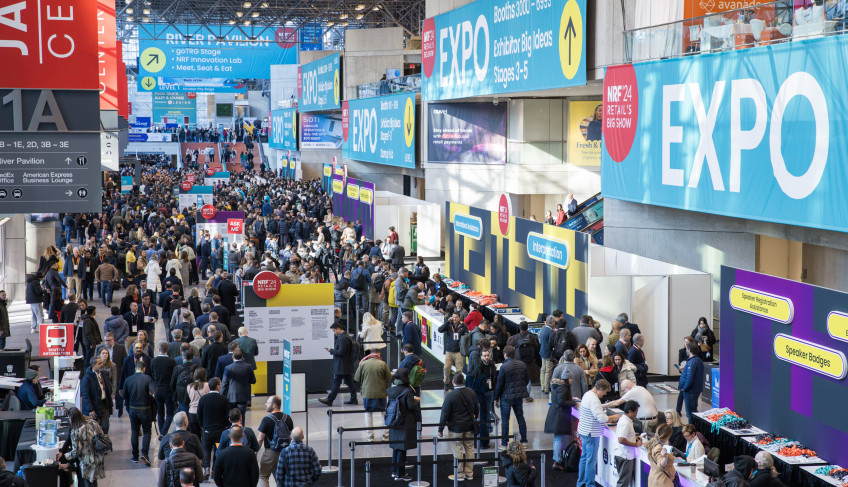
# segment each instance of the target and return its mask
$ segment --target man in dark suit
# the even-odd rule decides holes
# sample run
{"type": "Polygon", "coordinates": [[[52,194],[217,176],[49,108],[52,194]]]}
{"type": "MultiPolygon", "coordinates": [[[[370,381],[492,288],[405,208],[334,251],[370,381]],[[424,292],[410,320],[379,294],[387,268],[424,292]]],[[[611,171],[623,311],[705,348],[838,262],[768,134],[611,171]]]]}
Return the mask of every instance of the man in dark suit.
{"type": "Polygon", "coordinates": [[[93,415],[93,418],[97,421],[104,433],[108,434],[109,428],[109,417],[112,411],[113,406],[111,397],[112,393],[110,381],[102,372],[103,366],[103,359],[96,355],[81,382],[81,410],[84,415],[93,415]]]}
{"type": "Polygon", "coordinates": [[[622,328],[619,337],[619,341],[615,345],[615,350],[616,354],[623,353],[625,357],[629,356],[629,352],[631,347],[630,343],[631,335],[629,330],[625,328],[622,328]]]}
{"type": "Polygon", "coordinates": [[[616,319],[621,325],[623,329],[627,328],[630,332],[631,337],[635,336],[636,334],[640,334],[641,332],[637,324],[630,323],[628,315],[625,313],[620,313],[616,319]]]}
{"type": "Polygon", "coordinates": [[[222,380],[225,368],[234,362],[233,355],[235,350],[239,349],[237,341],[233,341],[228,344],[228,354],[220,357],[217,362],[216,367],[214,372],[214,376],[222,380]]]}
{"type": "Polygon", "coordinates": [[[73,323],[76,316],[77,311],[79,310],[79,306],[76,302],[76,295],[72,293],[69,293],[67,299],[68,303],[63,306],[60,311],[60,323],[73,323]]]}
{"type": "MultiPolygon", "coordinates": [[[[210,392],[199,399],[197,410],[197,420],[201,427],[202,433],[201,441],[204,453],[203,462],[203,467],[207,476],[209,473],[212,454],[215,448],[215,442],[219,440],[222,432],[229,427],[228,413],[230,409],[228,400],[220,394],[221,381],[215,377],[207,381],[210,392]]],[[[255,455],[249,450],[255,461],[255,455]]]]}
{"type": "Polygon", "coordinates": [[[230,275],[225,271],[222,275],[222,279],[218,286],[218,292],[221,299],[221,305],[229,311],[230,316],[234,316],[236,313],[236,302],[239,296],[238,288],[232,283],[230,275]]]}
{"type": "Polygon", "coordinates": [[[255,487],[259,479],[259,469],[255,452],[242,444],[244,435],[242,427],[235,426],[229,431],[230,445],[217,455],[214,471],[214,479],[217,486],[222,487],[255,487]]]}
{"type": "Polygon", "coordinates": [[[635,376],[637,386],[646,387],[648,382],[647,377],[647,372],[649,368],[643,348],[644,344],[644,336],[641,334],[637,334],[633,336],[632,345],[629,351],[627,358],[636,368],[635,376]]]}
{"type": "MultiPolygon", "coordinates": [[[[105,348],[109,351],[110,359],[117,367],[122,367],[116,371],[118,375],[116,383],[120,382],[121,374],[123,365],[127,357],[127,351],[124,345],[117,343],[113,333],[107,332],[105,335],[105,343],[100,345],[96,349],[95,356],[99,356],[101,350],[105,348]]],[[[123,416],[123,399],[121,393],[120,387],[117,387],[118,391],[114,391],[115,395],[115,409],[117,409],[118,417],[123,416]]]]}
{"type": "Polygon", "coordinates": [[[330,326],[335,336],[334,349],[325,348],[333,357],[333,376],[332,388],[329,394],[326,398],[320,398],[319,402],[331,407],[343,380],[348,387],[351,395],[349,400],[344,404],[358,404],[353,378],[355,365],[350,359],[353,343],[350,337],[345,331],[343,326],[337,321],[330,326]]]}
{"type": "Polygon", "coordinates": [[[210,323],[213,321],[211,313],[216,313],[218,317],[218,321],[226,326],[229,326],[230,316],[229,310],[222,305],[221,297],[217,295],[213,295],[213,307],[210,314],[210,323]]]}
{"type": "Polygon", "coordinates": [[[243,360],[244,356],[242,350],[235,350],[233,353],[233,363],[229,365],[224,369],[222,395],[228,399],[231,408],[238,408],[244,417],[246,413],[246,406],[249,402],[251,397],[251,385],[256,383],[256,378],[251,365],[243,360]]]}
{"type": "Polygon", "coordinates": [[[170,386],[173,371],[176,366],[175,360],[168,355],[169,348],[166,343],[160,342],[158,346],[158,355],[152,360],[151,365],[152,377],[156,388],[156,392],[154,396],[157,407],[157,419],[160,441],[163,434],[164,436],[170,427],[175,411],[175,403],[173,399],[173,392],[170,386]]]}
{"type": "Polygon", "coordinates": [[[218,359],[227,354],[227,348],[223,343],[223,334],[219,331],[215,331],[212,343],[203,349],[202,360],[203,367],[208,371],[215,371],[218,359]]]}

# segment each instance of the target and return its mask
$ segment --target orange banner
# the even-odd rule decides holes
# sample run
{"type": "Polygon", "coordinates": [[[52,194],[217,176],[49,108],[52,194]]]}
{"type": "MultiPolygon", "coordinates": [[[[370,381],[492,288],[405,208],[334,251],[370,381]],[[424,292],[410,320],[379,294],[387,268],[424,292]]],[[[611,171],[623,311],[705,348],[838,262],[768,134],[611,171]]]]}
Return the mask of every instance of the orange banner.
{"type": "Polygon", "coordinates": [[[684,12],[686,20],[707,15],[720,13],[738,9],[750,7],[754,8],[758,5],[771,2],[773,0],[684,0],[684,12]]]}

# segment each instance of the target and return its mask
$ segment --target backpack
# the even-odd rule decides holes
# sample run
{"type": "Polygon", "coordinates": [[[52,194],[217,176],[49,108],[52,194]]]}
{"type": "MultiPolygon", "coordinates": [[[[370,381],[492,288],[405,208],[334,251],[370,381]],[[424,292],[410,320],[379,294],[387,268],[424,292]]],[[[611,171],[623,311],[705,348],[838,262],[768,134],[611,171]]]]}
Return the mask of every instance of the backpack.
{"type": "Polygon", "coordinates": [[[469,332],[461,336],[460,341],[460,354],[464,357],[468,357],[474,345],[473,340],[473,332],[469,332]]]}
{"type": "Polygon", "coordinates": [[[531,339],[529,332],[526,337],[520,338],[517,345],[517,358],[521,361],[527,363],[534,362],[535,358],[535,353],[533,345],[531,339]]]}
{"type": "Polygon", "coordinates": [[[552,350],[552,359],[559,362],[565,351],[569,349],[570,341],[571,341],[569,336],[571,332],[564,329],[560,329],[555,332],[552,350]]]}
{"type": "Polygon", "coordinates": [[[405,389],[397,398],[389,398],[384,417],[385,426],[394,427],[402,425],[404,421],[404,414],[401,408],[400,401],[404,396],[410,392],[409,389],[405,389]]]}
{"type": "Polygon", "coordinates": [[[365,280],[363,276],[363,271],[361,267],[357,267],[353,272],[350,279],[350,287],[358,291],[365,291],[365,280]]]}
{"type": "Polygon", "coordinates": [[[380,291],[381,291],[385,282],[386,277],[383,272],[378,272],[374,278],[372,284],[375,290],[380,291]]]}
{"type": "Polygon", "coordinates": [[[358,363],[361,358],[361,353],[362,345],[357,341],[351,338],[349,361],[354,364],[358,363]]]}
{"type": "Polygon", "coordinates": [[[419,360],[412,368],[409,373],[410,385],[415,388],[419,387],[423,384],[427,371],[427,370],[424,366],[423,361],[419,359],[419,360]]]}
{"type": "Polygon", "coordinates": [[[181,487],[180,474],[180,469],[174,468],[173,462],[170,454],[165,460],[167,467],[167,473],[166,478],[167,480],[165,485],[169,487],[181,487]]]}
{"type": "Polygon", "coordinates": [[[284,412],[282,418],[278,420],[273,414],[267,416],[275,423],[275,427],[273,437],[270,441],[270,447],[274,452],[279,452],[291,443],[291,433],[286,422],[287,416],[284,412]]]}
{"type": "Polygon", "coordinates": [[[179,403],[185,406],[188,406],[190,402],[187,388],[193,381],[193,374],[197,364],[190,364],[190,366],[183,368],[180,372],[177,379],[174,394],[179,403]]]}
{"type": "Polygon", "coordinates": [[[581,450],[577,443],[573,441],[566,448],[563,453],[562,462],[566,472],[578,472],[581,454],[581,450]]]}

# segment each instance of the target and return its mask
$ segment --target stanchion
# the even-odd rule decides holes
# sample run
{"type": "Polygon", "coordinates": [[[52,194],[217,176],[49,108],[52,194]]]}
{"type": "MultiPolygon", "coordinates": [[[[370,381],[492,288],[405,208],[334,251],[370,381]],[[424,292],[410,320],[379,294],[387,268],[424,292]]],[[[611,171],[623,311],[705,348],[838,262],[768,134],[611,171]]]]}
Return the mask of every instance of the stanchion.
{"type": "Polygon", "coordinates": [[[541,487],[545,487],[546,483],[546,464],[545,466],[546,460],[546,456],[543,452],[541,455],[541,487]]]}
{"type": "Polygon", "coordinates": [[[429,487],[429,482],[423,481],[421,479],[422,471],[421,462],[421,443],[422,423],[418,421],[417,426],[417,463],[418,461],[417,469],[417,480],[409,483],[409,487],[429,487]]]}
{"type": "MultiPolygon", "coordinates": [[[[338,468],[332,465],[332,433],[333,429],[332,428],[333,410],[329,409],[327,412],[328,416],[328,462],[327,466],[322,469],[322,473],[329,473],[338,470],[338,468]]],[[[307,420],[308,423],[308,417],[307,420]]]]}
{"type": "Polygon", "coordinates": [[[351,440],[350,445],[350,487],[354,487],[355,483],[355,470],[354,466],[355,460],[355,450],[356,442],[351,440]]]}
{"type": "Polygon", "coordinates": [[[370,462],[366,462],[365,468],[366,475],[365,480],[366,478],[366,487],[370,487],[370,482],[371,466],[370,462]]]}
{"type": "Polygon", "coordinates": [[[433,441],[433,482],[432,487],[437,487],[437,473],[438,451],[438,437],[433,436],[433,441]]]}
{"type": "Polygon", "coordinates": [[[453,483],[454,487],[458,487],[458,460],[455,456],[453,459],[453,483]]]}
{"type": "Polygon", "coordinates": [[[498,468],[498,483],[501,484],[506,483],[506,477],[501,475],[500,474],[501,461],[500,460],[499,453],[500,449],[499,446],[496,446],[493,453],[494,455],[494,463],[498,468]]]}
{"type": "Polygon", "coordinates": [[[338,474],[338,478],[337,487],[343,487],[342,480],[342,459],[343,437],[344,427],[339,427],[337,431],[339,436],[338,441],[338,449],[339,453],[338,468],[337,470],[338,474]]]}

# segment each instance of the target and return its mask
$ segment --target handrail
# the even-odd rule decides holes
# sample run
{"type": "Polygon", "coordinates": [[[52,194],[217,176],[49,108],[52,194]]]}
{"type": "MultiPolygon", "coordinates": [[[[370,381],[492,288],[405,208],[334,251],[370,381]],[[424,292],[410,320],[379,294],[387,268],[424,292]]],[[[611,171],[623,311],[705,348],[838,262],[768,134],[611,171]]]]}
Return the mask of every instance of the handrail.
{"type": "Polygon", "coordinates": [[[793,0],[773,0],[772,2],[762,3],[758,4],[731,10],[716,12],[700,16],[648,26],[631,29],[625,29],[623,33],[629,33],[651,28],[664,27],[686,22],[694,22],[708,18],[719,16],[723,16],[731,14],[735,12],[740,12],[752,10],[762,7],[779,4],[782,6],[794,7],[793,0]]]}

